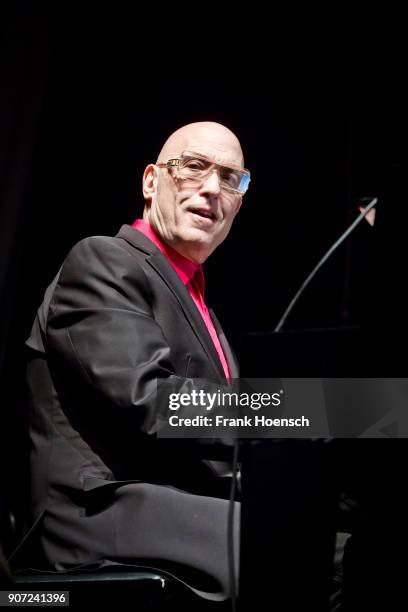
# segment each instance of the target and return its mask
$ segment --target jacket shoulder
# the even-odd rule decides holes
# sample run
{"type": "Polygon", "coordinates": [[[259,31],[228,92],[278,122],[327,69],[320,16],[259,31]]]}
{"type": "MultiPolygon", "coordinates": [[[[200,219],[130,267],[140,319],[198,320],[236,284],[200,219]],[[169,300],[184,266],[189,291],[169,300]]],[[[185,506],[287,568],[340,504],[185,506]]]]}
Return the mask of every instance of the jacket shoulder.
{"type": "Polygon", "coordinates": [[[109,288],[113,293],[115,286],[118,293],[132,295],[135,289],[145,296],[146,301],[149,301],[150,290],[143,268],[143,262],[146,254],[119,238],[108,236],[90,236],[79,241],[70,249],[60,269],[45,292],[43,301],[38,310],[33,325],[30,336],[26,342],[27,346],[37,351],[44,352],[45,332],[50,309],[55,301],[56,297],[64,296],[64,301],[69,302],[74,295],[83,292],[102,295],[109,288]]]}
{"type": "Polygon", "coordinates": [[[138,249],[130,245],[120,238],[109,236],[101,236],[97,235],[84,238],[75,244],[68,253],[64,262],[64,263],[74,257],[83,257],[102,256],[107,258],[110,256],[123,256],[138,255],[138,249]]]}
{"type": "Polygon", "coordinates": [[[128,273],[131,269],[132,277],[136,279],[140,275],[144,277],[142,269],[146,254],[119,238],[106,236],[92,236],[83,239],[74,245],[63,262],[58,284],[64,281],[69,281],[72,277],[77,278],[80,274],[85,281],[89,275],[97,273],[107,278],[112,275],[120,282],[128,279],[128,273]]]}

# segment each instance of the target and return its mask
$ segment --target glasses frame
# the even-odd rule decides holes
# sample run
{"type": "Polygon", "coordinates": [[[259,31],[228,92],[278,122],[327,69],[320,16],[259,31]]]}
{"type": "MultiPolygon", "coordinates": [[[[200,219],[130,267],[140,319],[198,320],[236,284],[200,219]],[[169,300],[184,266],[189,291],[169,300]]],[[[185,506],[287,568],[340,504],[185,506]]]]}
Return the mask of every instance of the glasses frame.
{"type": "MultiPolygon", "coordinates": [[[[248,189],[251,178],[250,171],[237,165],[227,165],[221,164],[201,153],[190,151],[183,151],[180,157],[170,159],[166,162],[157,163],[156,165],[161,168],[173,169],[177,170],[185,157],[195,158],[203,160],[210,163],[213,167],[208,170],[208,173],[200,179],[196,179],[196,183],[200,180],[204,181],[214,169],[222,169],[237,170],[247,177],[244,190],[235,189],[231,187],[223,185],[220,182],[221,189],[240,196],[242,197],[248,189]]],[[[177,177],[181,180],[195,180],[194,178],[188,179],[184,179],[181,177],[177,177]]]]}

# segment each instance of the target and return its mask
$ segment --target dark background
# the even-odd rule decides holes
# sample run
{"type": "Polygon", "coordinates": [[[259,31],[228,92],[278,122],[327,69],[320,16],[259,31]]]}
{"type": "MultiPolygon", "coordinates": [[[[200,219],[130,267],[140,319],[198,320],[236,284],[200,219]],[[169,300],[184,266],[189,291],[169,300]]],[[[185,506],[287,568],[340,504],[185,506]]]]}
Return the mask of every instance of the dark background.
{"type": "MultiPolygon", "coordinates": [[[[371,68],[344,57],[330,62],[324,46],[308,56],[302,48],[292,55],[289,40],[283,46],[264,39],[265,47],[254,52],[239,27],[231,24],[234,44],[219,46],[219,25],[205,33],[190,29],[163,39],[150,20],[137,19],[130,11],[60,14],[41,11],[28,3],[12,10],[1,20],[0,179],[0,251],[2,418],[2,441],[5,460],[16,467],[5,474],[13,490],[20,471],[24,483],[24,454],[22,450],[23,346],[44,291],[73,243],[88,235],[115,234],[123,223],[131,223],[142,211],[141,177],[144,167],[155,158],[168,134],[190,121],[212,120],[227,124],[240,138],[253,180],[231,234],[206,265],[207,302],[212,305],[244,364],[256,357],[242,352],[248,333],[272,331],[294,293],[321,256],[357,214],[357,198],[374,195],[380,197],[375,228],[363,222],[316,277],[287,321],[287,330],[360,327],[389,338],[388,351],[394,352],[393,338],[405,348],[405,226],[407,202],[408,123],[403,85],[393,72],[394,62],[384,72],[378,64],[371,68]],[[147,22],[149,35],[141,42],[147,22]]],[[[309,343],[311,359],[318,348],[309,343]]],[[[385,364],[390,356],[381,352],[385,364]]]]}

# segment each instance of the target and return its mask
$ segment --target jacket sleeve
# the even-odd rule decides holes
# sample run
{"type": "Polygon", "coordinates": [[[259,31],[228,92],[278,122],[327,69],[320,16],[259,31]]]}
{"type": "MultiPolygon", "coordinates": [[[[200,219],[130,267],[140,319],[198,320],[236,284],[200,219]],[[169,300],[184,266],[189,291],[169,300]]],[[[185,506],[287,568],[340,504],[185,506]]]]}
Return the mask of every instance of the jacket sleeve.
{"type": "MultiPolygon", "coordinates": [[[[197,388],[197,381],[177,376],[170,357],[171,352],[161,328],[154,318],[151,306],[152,298],[148,281],[136,258],[111,238],[93,237],[81,241],[72,249],[63,266],[49,308],[46,332],[47,351],[54,362],[59,364],[59,371],[68,375],[66,380],[79,381],[82,387],[90,388],[106,402],[122,410],[129,420],[145,433],[156,433],[167,421],[169,406],[157,392],[158,383],[164,383],[165,393],[188,393],[197,388]]],[[[185,406],[178,411],[179,416],[194,416],[193,407],[185,406]]],[[[208,381],[207,390],[215,391],[221,386],[208,381]]]]}

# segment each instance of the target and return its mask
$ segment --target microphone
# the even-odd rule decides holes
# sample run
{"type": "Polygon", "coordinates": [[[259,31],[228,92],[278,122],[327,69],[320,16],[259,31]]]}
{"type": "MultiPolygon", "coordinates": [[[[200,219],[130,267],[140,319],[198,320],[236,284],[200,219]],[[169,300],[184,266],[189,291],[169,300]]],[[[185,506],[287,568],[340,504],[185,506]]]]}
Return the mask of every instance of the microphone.
{"type": "Polygon", "coordinates": [[[351,233],[360,222],[365,218],[378,202],[378,198],[374,197],[364,209],[362,209],[360,214],[351,224],[341,236],[334,243],[323,256],[302,284],[284,312],[274,331],[279,332],[284,324],[288,316],[306,288],[318,271],[334,252],[351,233]]]}

